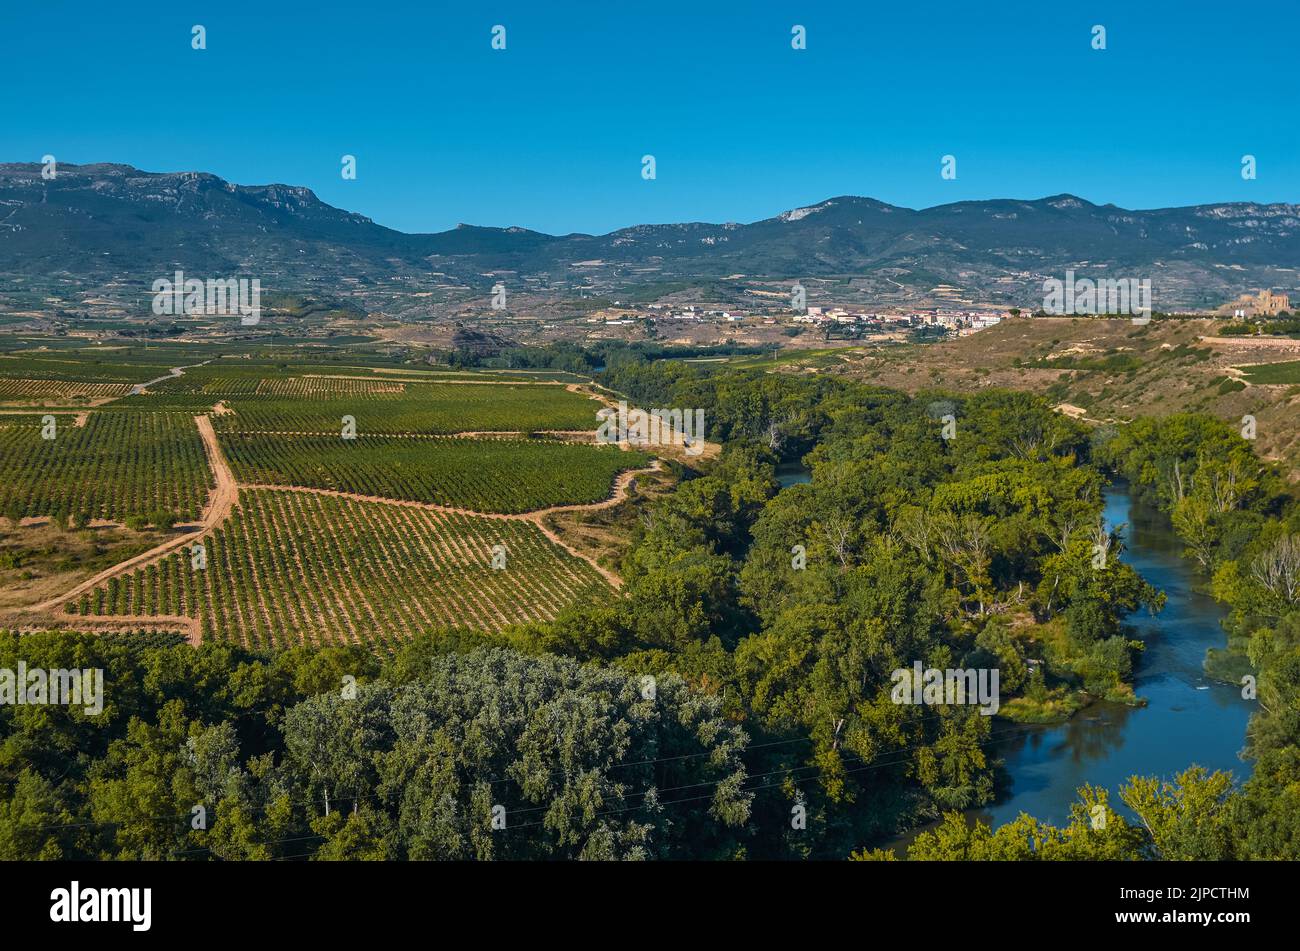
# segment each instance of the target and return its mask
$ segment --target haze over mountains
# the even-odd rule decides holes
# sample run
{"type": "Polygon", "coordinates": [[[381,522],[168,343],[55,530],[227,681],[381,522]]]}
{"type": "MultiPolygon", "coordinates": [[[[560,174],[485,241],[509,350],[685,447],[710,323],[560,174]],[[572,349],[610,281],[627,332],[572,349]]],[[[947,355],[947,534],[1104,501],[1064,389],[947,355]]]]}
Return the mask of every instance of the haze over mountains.
{"type": "Polygon", "coordinates": [[[921,293],[946,284],[979,299],[1019,304],[1041,294],[1041,280],[1070,268],[1095,276],[1152,278],[1158,308],[1216,306],[1244,291],[1270,286],[1293,288],[1300,282],[1300,205],[1233,203],[1135,211],[1061,195],[1034,200],[967,201],[914,211],[862,197],[838,197],[749,224],[699,222],[639,225],[602,235],[549,235],[520,228],[465,226],[435,234],[405,234],[322,202],[307,188],[284,185],[242,186],[202,172],[152,173],[117,164],[59,165],[57,179],[43,180],[39,163],[0,164],[0,274],[67,277],[88,283],[151,281],[180,267],[193,274],[262,277],[284,288],[344,276],[372,282],[438,271],[473,286],[492,282],[488,272],[510,271],[562,279],[583,268],[603,268],[623,282],[718,280],[741,274],[750,279],[851,278],[865,286],[896,287],[921,293]]]}

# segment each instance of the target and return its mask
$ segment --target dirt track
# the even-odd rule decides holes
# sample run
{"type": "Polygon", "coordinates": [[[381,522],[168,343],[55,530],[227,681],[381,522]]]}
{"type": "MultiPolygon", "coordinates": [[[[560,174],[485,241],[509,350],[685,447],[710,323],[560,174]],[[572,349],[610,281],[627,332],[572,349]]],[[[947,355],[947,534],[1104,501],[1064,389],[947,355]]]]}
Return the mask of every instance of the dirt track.
{"type": "Polygon", "coordinates": [[[655,459],[650,465],[639,469],[626,470],[617,477],[610,497],[598,502],[557,505],[522,513],[496,513],[434,503],[349,492],[340,490],[306,486],[264,483],[244,483],[242,488],[252,491],[282,491],[315,494],[364,502],[417,508],[441,513],[500,520],[533,521],[552,513],[576,511],[593,511],[611,507],[618,504],[626,498],[631,483],[637,475],[660,470],[661,464],[655,459]]]}
{"type": "Polygon", "coordinates": [[[188,641],[194,645],[199,645],[201,638],[201,627],[198,619],[185,616],[171,615],[135,615],[83,616],[69,615],[61,617],[58,627],[102,633],[105,628],[121,628],[128,631],[144,629],[183,630],[188,641]]]}
{"type": "Polygon", "coordinates": [[[206,415],[193,417],[205,447],[216,483],[216,489],[202,523],[205,531],[214,527],[227,517],[238,499],[238,485],[221,449],[210,418],[206,415]]]}
{"type": "Polygon", "coordinates": [[[621,587],[622,579],[596,562],[594,558],[570,546],[542,521],[548,515],[561,512],[594,511],[616,506],[628,497],[631,484],[638,475],[661,470],[662,464],[656,458],[648,467],[620,472],[609,498],[595,503],[582,503],[554,506],[523,513],[492,513],[438,504],[311,487],[268,484],[246,484],[242,487],[249,490],[292,492],[321,495],[369,503],[420,509],[434,512],[497,520],[531,522],[549,540],[573,556],[584,560],[614,587],[621,587]]]}
{"type": "Polygon", "coordinates": [[[30,609],[34,611],[52,610],[128,570],[145,565],[187,544],[196,541],[227,518],[238,498],[238,486],[220,448],[209,418],[204,414],[194,418],[204,443],[216,484],[214,491],[197,530],[176,535],[151,549],[104,570],[77,585],[68,592],[41,603],[30,609]]]}
{"type": "Polygon", "coordinates": [[[184,375],[184,370],[192,368],[200,367],[212,362],[210,359],[197,364],[171,368],[168,374],[159,377],[146,382],[134,385],[131,390],[129,395],[139,395],[145,393],[150,386],[176,378],[184,375]]]}

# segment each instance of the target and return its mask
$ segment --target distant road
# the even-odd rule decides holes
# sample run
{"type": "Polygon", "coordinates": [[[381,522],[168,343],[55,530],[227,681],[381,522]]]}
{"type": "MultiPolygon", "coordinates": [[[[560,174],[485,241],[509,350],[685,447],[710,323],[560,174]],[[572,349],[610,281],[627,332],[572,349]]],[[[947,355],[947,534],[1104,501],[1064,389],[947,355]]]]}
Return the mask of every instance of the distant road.
{"type": "Polygon", "coordinates": [[[183,375],[184,370],[205,365],[211,362],[211,359],[197,364],[172,368],[168,374],[146,382],[134,385],[129,395],[140,395],[144,390],[153,385],[183,375]]]}

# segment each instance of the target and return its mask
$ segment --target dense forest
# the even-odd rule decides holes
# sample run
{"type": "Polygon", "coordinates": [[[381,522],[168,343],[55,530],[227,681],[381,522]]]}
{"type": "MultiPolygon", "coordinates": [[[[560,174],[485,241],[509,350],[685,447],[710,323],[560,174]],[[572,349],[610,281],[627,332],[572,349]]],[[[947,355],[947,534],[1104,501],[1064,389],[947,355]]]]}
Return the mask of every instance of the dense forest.
{"type": "Polygon", "coordinates": [[[420,631],[392,655],[351,647],[252,653],[224,646],[155,645],[134,636],[0,634],[0,667],[104,667],[108,686],[102,715],[56,706],[0,706],[0,858],[568,858],[821,859],[1300,858],[1300,510],[1290,489],[1234,430],[1206,416],[1180,416],[1091,429],[1022,392],[908,395],[842,379],[705,369],[623,353],[599,374],[604,385],[644,405],[703,409],[718,456],[675,466],[681,482],[663,498],[634,500],[638,519],[617,595],[493,636],[469,630],[420,631]],[[1057,829],[1027,816],[993,831],[958,812],[994,801],[1003,784],[990,742],[997,723],[1059,721],[1094,697],[1136,704],[1131,682],[1143,650],[1125,620],[1161,607],[1164,597],[1121,561],[1124,537],[1102,526],[1102,487],[1116,478],[1167,512],[1216,597],[1229,606],[1228,649],[1207,662],[1217,677],[1258,690],[1248,741],[1254,777],[1235,788],[1227,775],[1191,769],[1171,784],[1137,777],[1120,792],[1138,823],[1114,811],[1105,790],[1082,788],[1071,824],[1057,829]],[[891,674],[919,662],[928,668],[997,669],[1002,703],[996,719],[971,705],[896,703],[891,674]],[[939,819],[902,857],[875,848],[902,830],[939,819]],[[781,489],[775,467],[796,460],[811,470],[811,482],[781,489]]]}

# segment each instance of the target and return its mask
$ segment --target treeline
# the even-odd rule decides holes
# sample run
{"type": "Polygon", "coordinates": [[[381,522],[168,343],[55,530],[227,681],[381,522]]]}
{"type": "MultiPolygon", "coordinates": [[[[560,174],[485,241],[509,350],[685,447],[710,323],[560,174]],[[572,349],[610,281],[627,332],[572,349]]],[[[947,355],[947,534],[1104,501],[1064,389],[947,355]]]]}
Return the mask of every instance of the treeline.
{"type": "Polygon", "coordinates": [[[588,375],[602,372],[611,367],[647,361],[767,354],[770,348],[728,343],[705,346],[672,345],[649,341],[626,342],[610,341],[584,347],[571,341],[561,340],[538,346],[518,345],[474,348],[464,347],[432,352],[433,360],[453,367],[505,369],[547,369],[588,375]]]}
{"type": "Polygon", "coordinates": [[[1282,336],[1300,333],[1300,318],[1284,311],[1271,318],[1255,321],[1234,321],[1219,329],[1218,333],[1225,336],[1256,335],[1282,336]]]}

